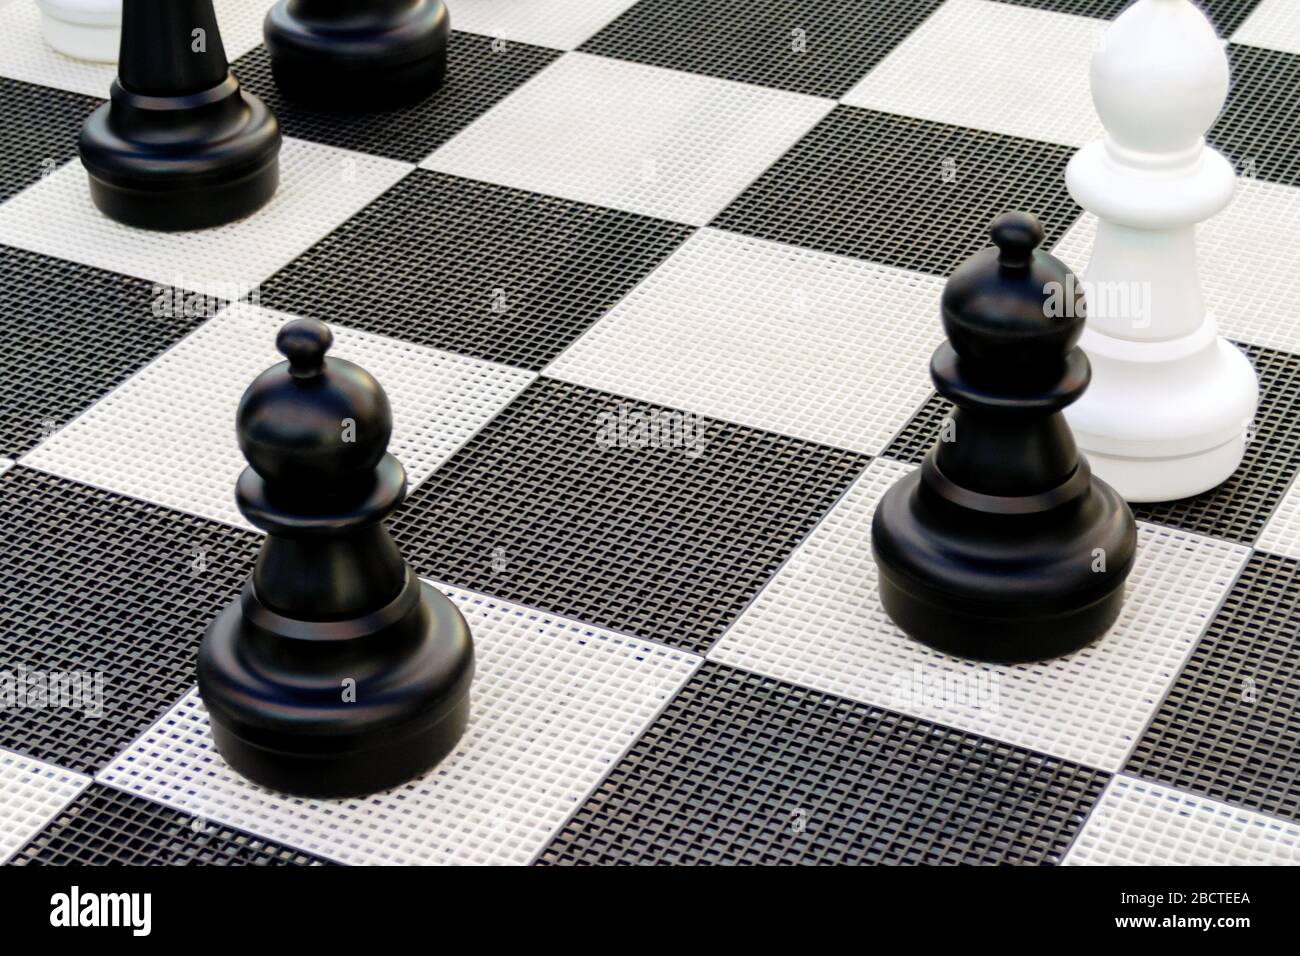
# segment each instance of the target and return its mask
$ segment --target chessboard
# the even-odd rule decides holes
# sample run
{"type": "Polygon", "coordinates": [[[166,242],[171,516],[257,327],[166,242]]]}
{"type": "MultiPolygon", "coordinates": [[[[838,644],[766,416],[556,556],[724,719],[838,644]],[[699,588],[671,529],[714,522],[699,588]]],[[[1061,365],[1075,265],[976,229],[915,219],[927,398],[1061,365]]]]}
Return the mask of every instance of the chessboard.
{"type": "Polygon", "coordinates": [[[1087,650],[1045,663],[995,667],[941,656],[904,637],[880,609],[869,523],[882,491],[921,460],[947,412],[927,376],[944,277],[987,242],[989,221],[1011,208],[1038,215],[1054,252],[1082,273],[1096,223],[1069,198],[1062,171],[1075,149],[1101,134],[1088,89],[1089,55],[1122,0],[448,0],[453,28],[447,85],[427,102],[393,113],[345,119],[296,110],[277,95],[260,38],[267,0],[216,0],[234,74],[278,114],[284,133],[280,190],[266,208],[232,225],[182,235],[140,232],[106,220],[91,203],[75,144],[82,119],[106,97],[115,69],[63,59],[43,44],[32,0],[7,0],[0,10],[0,701],[0,860],[11,864],[1300,863],[1300,193],[1300,11],[1292,0],[1207,0],[1233,70],[1230,100],[1208,137],[1241,173],[1233,205],[1198,230],[1205,295],[1219,327],[1256,365],[1263,399],[1243,466],[1224,486],[1193,499],[1139,508],[1139,553],[1119,623],[1087,650]],[[390,527],[419,574],[454,599],[473,628],[478,658],[471,725],[453,755],[421,779],[376,796],[338,801],[289,798],[244,782],[215,753],[194,675],[200,635],[248,576],[260,537],[234,507],[236,405],[245,386],[275,360],[275,330],[292,315],[330,322],[337,354],[369,369],[389,392],[411,492],[390,527]]]}

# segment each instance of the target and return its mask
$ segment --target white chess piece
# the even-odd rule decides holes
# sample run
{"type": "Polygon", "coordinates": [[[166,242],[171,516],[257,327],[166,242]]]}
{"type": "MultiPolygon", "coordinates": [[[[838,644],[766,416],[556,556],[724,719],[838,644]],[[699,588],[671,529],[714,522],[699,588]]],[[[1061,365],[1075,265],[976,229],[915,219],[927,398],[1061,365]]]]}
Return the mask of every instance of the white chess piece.
{"type": "Polygon", "coordinates": [[[1189,0],[1138,0],[1110,25],[1091,61],[1091,90],[1106,136],[1083,147],[1069,162],[1065,178],[1072,197],[1099,219],[1092,255],[1084,277],[1089,312],[1081,343],[1092,364],[1093,380],[1083,398],[1066,410],[1067,418],[1095,473],[1132,502],[1163,501],[1197,494],[1220,484],[1239,466],[1258,401],[1258,381],[1246,355],[1220,337],[1202,298],[1195,247],[1195,226],[1227,206],[1237,179],[1227,159],[1204,143],[1204,134],[1222,109],[1228,90],[1228,66],[1224,48],[1207,19],[1189,0]]]}
{"type": "Polygon", "coordinates": [[[58,52],[76,59],[108,63],[116,62],[120,45],[121,0],[35,0],[42,13],[42,31],[47,43],[58,52]]]}

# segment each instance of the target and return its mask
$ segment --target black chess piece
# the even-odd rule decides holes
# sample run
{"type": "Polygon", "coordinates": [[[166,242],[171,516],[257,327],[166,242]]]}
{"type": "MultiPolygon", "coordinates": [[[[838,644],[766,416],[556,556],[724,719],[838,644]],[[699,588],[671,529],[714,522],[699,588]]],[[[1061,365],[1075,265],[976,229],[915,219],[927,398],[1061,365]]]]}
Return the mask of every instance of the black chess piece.
{"type": "Polygon", "coordinates": [[[246,216],[267,202],[276,190],[281,136],[276,118],[258,98],[243,91],[229,69],[211,0],[123,0],[119,72],[111,88],[109,102],[96,109],[84,122],[79,141],[80,157],[89,174],[91,198],[105,215],[129,225],[158,230],[189,230],[218,225],[246,216]]]}
{"type": "Polygon", "coordinates": [[[964,657],[1008,662],[1044,659],[1074,651],[1099,637],[1117,618],[1136,549],[1136,526],[1129,507],[1113,489],[1092,475],[1060,411],[1083,393],[1091,377],[1088,359],[1077,345],[1086,319],[1083,289],[1064,263],[1038,248],[1044,231],[1034,216],[1008,212],[994,222],[991,233],[996,246],[977,253],[953,272],[942,293],[942,320],[949,339],[931,357],[931,374],[938,390],[957,407],[921,468],[891,486],[878,505],[871,529],[883,607],[901,629],[936,649],[964,657]]]}
{"type": "Polygon", "coordinates": [[[470,629],[452,601],[413,574],[382,522],[405,497],[404,467],[386,450],[393,422],[388,398],[373,376],[349,361],[325,356],[333,337],[323,322],[298,318],[281,328],[276,345],[288,359],[263,372],[244,393],[237,414],[238,440],[249,465],[237,480],[236,499],[242,514],[267,533],[249,582],[206,630],[198,655],[198,680],[218,750],[230,765],[252,781],[288,793],[327,797],[357,795],[392,787],[429,769],[453,748],[467,725],[474,660],[470,629]]]}
{"type": "Polygon", "coordinates": [[[407,105],[429,96],[444,83],[451,22],[443,0],[361,0],[347,4],[332,0],[280,0],[269,10],[264,23],[264,36],[276,84],[286,98],[302,106],[321,111],[346,112],[381,111],[407,105]]]}

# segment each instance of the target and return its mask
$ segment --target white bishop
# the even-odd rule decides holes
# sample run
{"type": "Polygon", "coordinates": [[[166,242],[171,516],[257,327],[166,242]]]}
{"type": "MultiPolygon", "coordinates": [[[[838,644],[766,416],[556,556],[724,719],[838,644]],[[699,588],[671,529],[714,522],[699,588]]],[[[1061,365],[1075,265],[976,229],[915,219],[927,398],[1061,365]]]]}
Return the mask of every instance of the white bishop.
{"type": "Polygon", "coordinates": [[[1108,27],[1091,62],[1091,94],[1107,135],[1081,149],[1067,166],[1066,181],[1072,197],[1099,219],[1092,256],[1084,276],[1089,311],[1082,342],[1094,374],[1088,391],[1065,412],[1078,442],[1098,475],[1132,502],[1161,501],[1194,495],[1220,484],[1239,466],[1258,401],[1258,383],[1253,369],[1244,354],[1220,337],[1203,301],[1196,258],[1195,225],[1226,207],[1235,189],[1235,171],[1221,154],[1205,145],[1204,134],[1222,109],[1228,90],[1228,65],[1223,46],[1206,17],[1188,0],[1138,0],[1108,27]]]}

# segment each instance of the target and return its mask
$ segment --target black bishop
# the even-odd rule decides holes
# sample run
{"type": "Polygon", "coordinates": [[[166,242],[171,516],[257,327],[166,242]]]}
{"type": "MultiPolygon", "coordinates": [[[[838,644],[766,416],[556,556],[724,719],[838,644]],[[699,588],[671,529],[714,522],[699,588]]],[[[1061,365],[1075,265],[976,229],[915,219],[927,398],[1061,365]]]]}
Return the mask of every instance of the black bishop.
{"type": "Polygon", "coordinates": [[[1129,508],[1114,490],[1091,474],[1060,411],[1083,394],[1091,377],[1087,358],[1077,344],[1086,321],[1082,288],[1065,264],[1039,248],[1044,231],[1034,216],[1007,212],[991,225],[995,246],[976,254],[956,269],[943,289],[941,312],[948,339],[931,357],[931,374],[938,391],[957,407],[921,467],[889,488],[873,515],[872,540],[883,607],[900,628],[931,647],[960,656],[1005,662],[1037,660],[1068,653],[1093,641],[1117,619],[1136,548],[1136,526],[1129,508]]]}
{"type": "Polygon", "coordinates": [[[407,482],[402,464],[386,451],[393,423],[389,400],[376,379],[354,363],[327,355],[333,336],[322,322],[298,318],[281,328],[276,345],[287,359],[262,373],[243,394],[237,413],[238,442],[249,463],[237,482],[236,503],[250,521],[267,532],[253,572],[240,595],[208,626],[198,654],[198,679],[217,748],[229,764],[252,781],[288,793],[328,797],[357,795],[389,788],[426,771],[452,750],[467,724],[474,659],[470,630],[452,601],[414,575],[382,522],[403,501],[407,482]]]}

